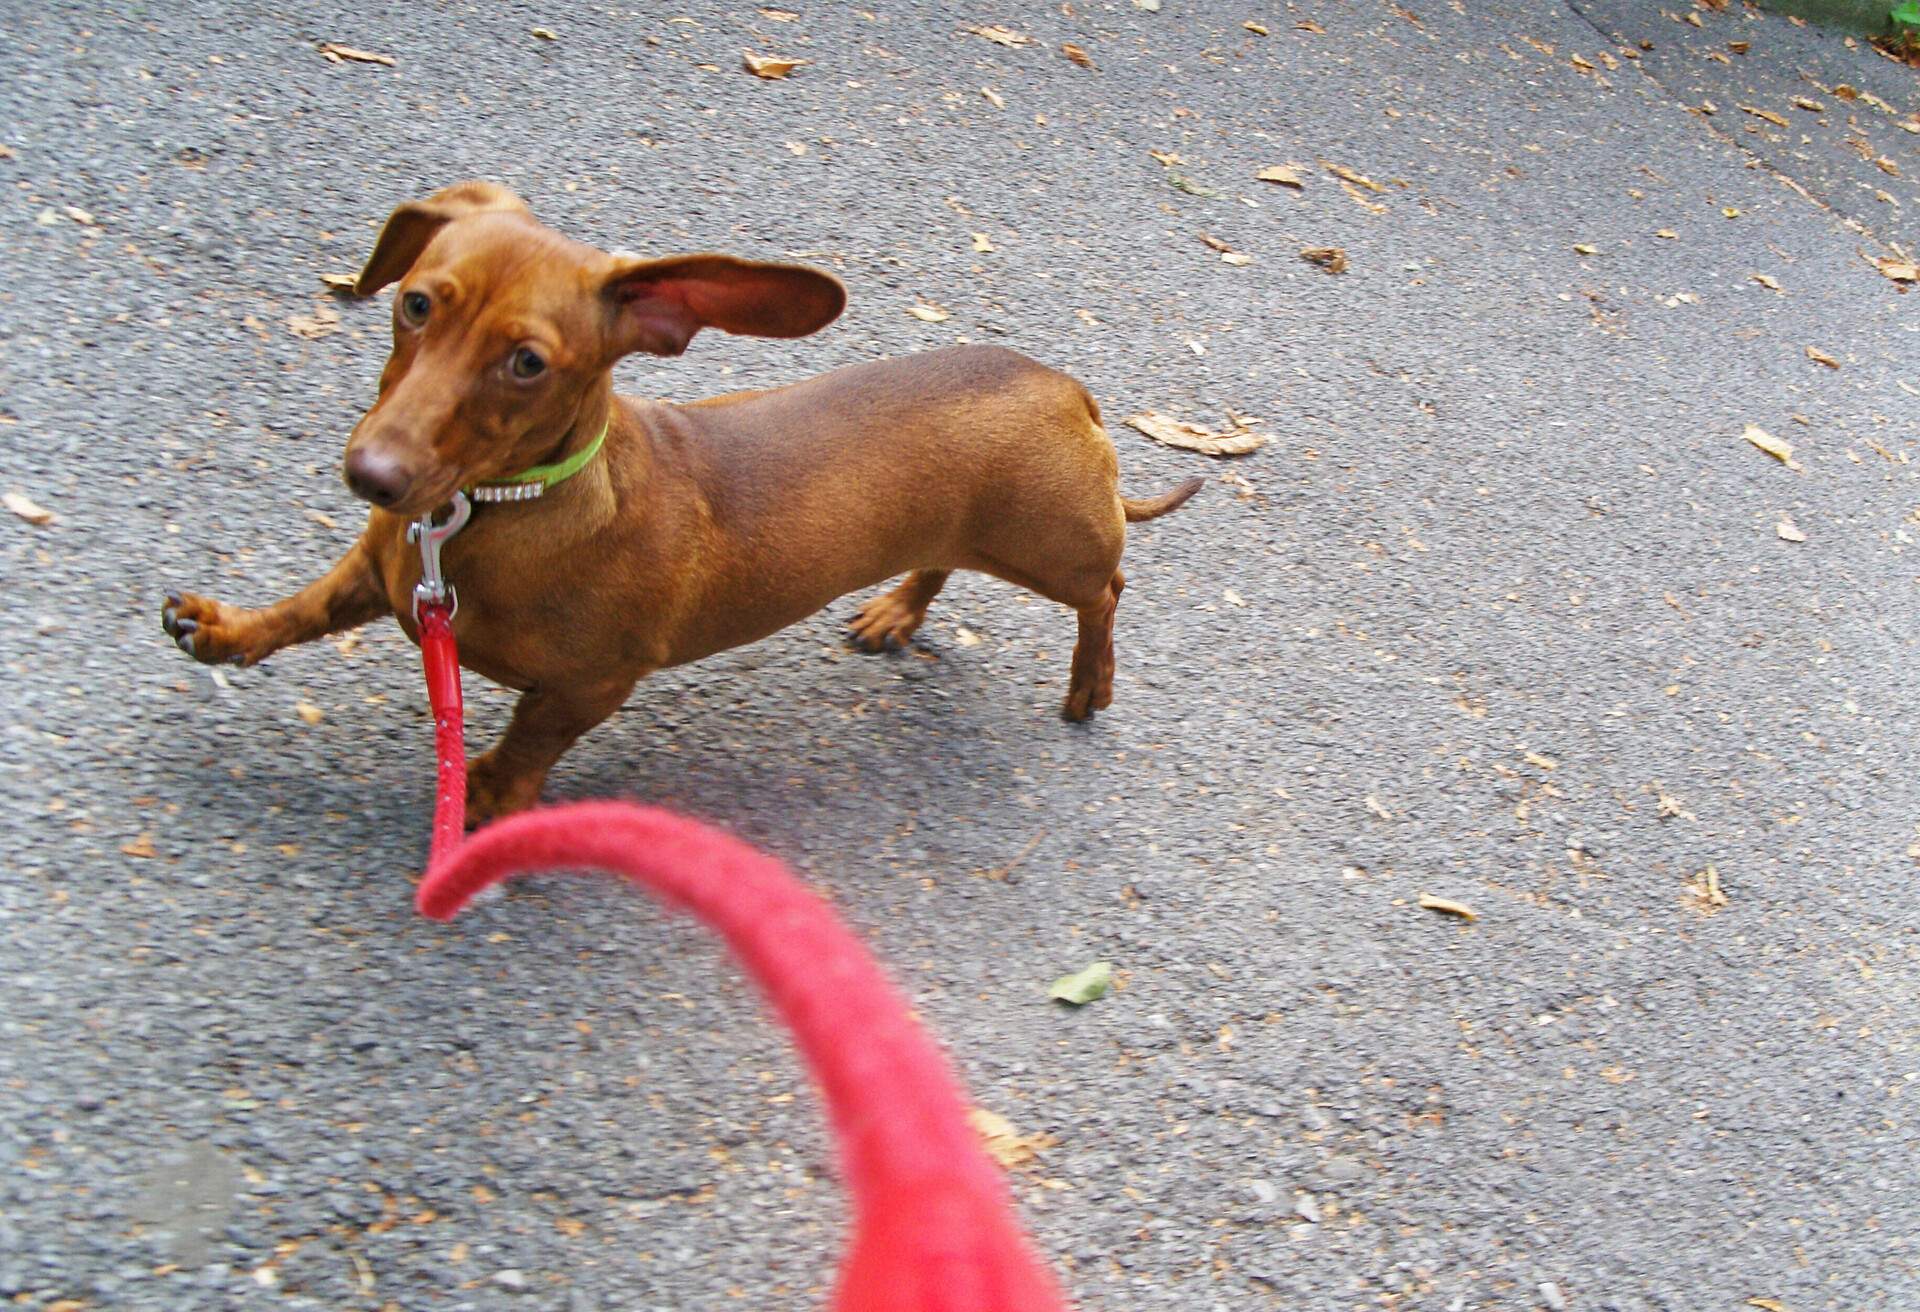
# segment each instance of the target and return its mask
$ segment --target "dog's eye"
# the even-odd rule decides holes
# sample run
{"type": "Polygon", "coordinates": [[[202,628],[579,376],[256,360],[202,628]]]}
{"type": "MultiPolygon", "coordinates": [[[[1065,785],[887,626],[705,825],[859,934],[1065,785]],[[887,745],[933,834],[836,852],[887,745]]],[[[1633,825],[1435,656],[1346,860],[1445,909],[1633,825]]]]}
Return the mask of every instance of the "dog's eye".
{"type": "Polygon", "coordinates": [[[411,291],[404,294],[401,299],[401,309],[403,318],[410,324],[417,326],[425,322],[430,311],[430,299],[424,292],[411,291]]]}
{"type": "Polygon", "coordinates": [[[545,371],[548,366],[541,356],[530,348],[520,347],[514,352],[510,359],[510,369],[514,377],[525,380],[537,377],[545,371]]]}

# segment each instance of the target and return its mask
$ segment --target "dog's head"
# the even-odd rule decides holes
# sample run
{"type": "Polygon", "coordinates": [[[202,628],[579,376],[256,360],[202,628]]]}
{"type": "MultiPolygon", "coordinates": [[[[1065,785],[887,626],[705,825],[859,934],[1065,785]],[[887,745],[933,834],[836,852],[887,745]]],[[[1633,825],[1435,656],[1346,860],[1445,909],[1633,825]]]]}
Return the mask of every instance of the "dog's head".
{"type": "Polygon", "coordinates": [[[845,306],[845,289],[834,276],[814,269],[706,253],[651,260],[607,254],[563,237],[539,223],[518,196],[496,184],[468,181],[399,207],[389,218],[355,287],[363,297],[394,283],[394,348],[382,374],[378,398],[348,439],[344,471],[350,489],[374,505],[410,519],[429,512],[462,485],[503,478],[551,458],[614,362],[633,351],[678,356],[701,328],[772,337],[800,337],[830,324],[845,306]]]}

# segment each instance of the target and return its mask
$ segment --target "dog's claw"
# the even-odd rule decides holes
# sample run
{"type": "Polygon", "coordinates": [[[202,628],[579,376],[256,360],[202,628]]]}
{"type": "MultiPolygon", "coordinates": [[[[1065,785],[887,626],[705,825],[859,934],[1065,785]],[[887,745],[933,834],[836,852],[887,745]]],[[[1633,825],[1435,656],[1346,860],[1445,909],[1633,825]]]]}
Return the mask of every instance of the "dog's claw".
{"type": "Polygon", "coordinates": [[[177,645],[182,651],[191,656],[196,656],[193,635],[188,633],[180,633],[175,640],[177,645]]]}
{"type": "Polygon", "coordinates": [[[176,609],[184,604],[183,595],[176,591],[169,591],[165,596],[165,601],[168,607],[172,609],[176,609]]]}
{"type": "Polygon", "coordinates": [[[177,620],[176,625],[176,633],[180,635],[187,635],[198,632],[198,622],[190,618],[177,620]]]}
{"type": "Polygon", "coordinates": [[[169,605],[163,609],[163,628],[172,634],[177,620],[177,603],[169,605]]]}

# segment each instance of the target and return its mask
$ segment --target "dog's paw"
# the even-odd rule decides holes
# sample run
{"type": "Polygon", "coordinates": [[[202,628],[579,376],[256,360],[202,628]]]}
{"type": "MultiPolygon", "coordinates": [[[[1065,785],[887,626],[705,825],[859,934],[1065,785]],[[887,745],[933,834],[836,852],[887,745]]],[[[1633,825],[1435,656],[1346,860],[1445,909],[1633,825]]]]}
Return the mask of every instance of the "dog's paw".
{"type": "Polygon", "coordinates": [[[893,652],[905,649],[924,618],[924,612],[916,611],[902,603],[890,593],[869,601],[847,622],[847,641],[857,649],[870,653],[893,652]]]}
{"type": "Polygon", "coordinates": [[[489,753],[470,762],[467,769],[467,795],[465,825],[471,831],[491,822],[536,807],[539,802],[542,778],[522,775],[508,776],[497,770],[489,753]]]}
{"type": "Polygon", "coordinates": [[[248,641],[242,621],[243,611],[192,593],[168,593],[162,611],[163,629],[179,648],[201,663],[246,666],[254,663],[262,657],[248,641]]]}

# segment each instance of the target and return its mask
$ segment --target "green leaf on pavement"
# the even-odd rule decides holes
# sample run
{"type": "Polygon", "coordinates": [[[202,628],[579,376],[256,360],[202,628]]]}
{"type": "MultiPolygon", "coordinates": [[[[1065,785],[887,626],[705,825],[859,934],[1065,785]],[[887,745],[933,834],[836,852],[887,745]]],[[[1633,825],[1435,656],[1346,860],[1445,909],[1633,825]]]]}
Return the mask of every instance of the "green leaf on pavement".
{"type": "Polygon", "coordinates": [[[1054,982],[1049,990],[1049,997],[1076,1006],[1084,1005],[1102,997],[1108,992],[1112,978],[1112,967],[1110,962],[1099,961],[1076,973],[1064,976],[1054,982]]]}

